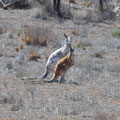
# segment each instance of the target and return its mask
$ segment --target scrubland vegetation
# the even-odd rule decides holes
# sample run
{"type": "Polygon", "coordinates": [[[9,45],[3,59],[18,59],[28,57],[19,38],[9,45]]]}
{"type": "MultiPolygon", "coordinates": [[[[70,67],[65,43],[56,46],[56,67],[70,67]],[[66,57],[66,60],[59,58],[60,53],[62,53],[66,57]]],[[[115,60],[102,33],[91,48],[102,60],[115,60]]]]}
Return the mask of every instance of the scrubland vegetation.
{"type": "MultiPolygon", "coordinates": [[[[119,10],[120,0],[106,0],[107,4],[103,1],[103,6],[101,7],[98,0],[61,0],[60,3],[59,9],[54,8],[53,0],[1,0],[0,3],[0,120],[119,120],[120,118],[120,79],[120,8],[119,10]],[[65,77],[67,83],[63,84],[57,83],[45,84],[41,78],[45,69],[46,62],[52,52],[62,47],[65,43],[64,32],[68,35],[75,34],[72,42],[72,46],[76,45],[75,52],[75,64],[67,73],[65,77]]],[[[53,72],[48,76],[47,80],[51,79],[53,75],[53,72]]]]}

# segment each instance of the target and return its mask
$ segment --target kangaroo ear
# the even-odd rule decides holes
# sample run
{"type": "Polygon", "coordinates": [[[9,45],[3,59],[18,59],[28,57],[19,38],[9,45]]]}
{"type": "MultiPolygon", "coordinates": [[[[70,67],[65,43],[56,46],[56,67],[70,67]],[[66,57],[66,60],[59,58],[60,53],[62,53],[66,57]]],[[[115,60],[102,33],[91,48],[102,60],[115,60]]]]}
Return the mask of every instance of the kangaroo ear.
{"type": "Polygon", "coordinates": [[[64,37],[67,38],[68,38],[66,34],[64,32],[64,37]]]}

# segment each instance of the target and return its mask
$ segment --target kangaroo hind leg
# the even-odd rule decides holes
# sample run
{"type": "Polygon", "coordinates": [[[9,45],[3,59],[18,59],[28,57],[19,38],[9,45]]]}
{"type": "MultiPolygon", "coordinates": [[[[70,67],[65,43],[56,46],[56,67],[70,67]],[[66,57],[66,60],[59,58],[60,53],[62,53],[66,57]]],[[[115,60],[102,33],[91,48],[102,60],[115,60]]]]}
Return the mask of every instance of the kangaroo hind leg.
{"type": "Polygon", "coordinates": [[[59,83],[65,83],[67,81],[64,79],[65,75],[65,71],[61,76],[59,83]]]}

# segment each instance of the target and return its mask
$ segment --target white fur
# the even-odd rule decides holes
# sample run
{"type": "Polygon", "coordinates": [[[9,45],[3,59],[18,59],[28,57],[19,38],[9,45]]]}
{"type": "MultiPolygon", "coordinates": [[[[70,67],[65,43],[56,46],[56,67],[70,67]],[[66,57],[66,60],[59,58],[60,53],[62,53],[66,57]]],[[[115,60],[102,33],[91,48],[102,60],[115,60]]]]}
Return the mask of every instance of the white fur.
{"type": "Polygon", "coordinates": [[[64,57],[69,53],[70,49],[69,50],[69,45],[71,45],[71,40],[73,36],[72,34],[70,37],[65,36],[67,35],[65,34],[64,34],[66,39],[64,40],[66,40],[66,44],[62,47],[53,52],[48,59],[46,64],[45,73],[44,72],[43,78],[45,78],[49,73],[50,72],[52,71],[53,73],[56,64],[60,59],[64,57]]]}

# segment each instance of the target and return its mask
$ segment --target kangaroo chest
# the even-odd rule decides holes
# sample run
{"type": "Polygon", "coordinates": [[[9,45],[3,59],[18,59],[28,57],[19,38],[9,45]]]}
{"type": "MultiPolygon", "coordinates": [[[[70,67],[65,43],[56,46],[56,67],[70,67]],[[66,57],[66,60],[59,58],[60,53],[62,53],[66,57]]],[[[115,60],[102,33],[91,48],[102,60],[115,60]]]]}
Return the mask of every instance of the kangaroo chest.
{"type": "Polygon", "coordinates": [[[66,60],[64,64],[68,70],[72,65],[72,64],[71,60],[66,60]]]}

